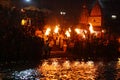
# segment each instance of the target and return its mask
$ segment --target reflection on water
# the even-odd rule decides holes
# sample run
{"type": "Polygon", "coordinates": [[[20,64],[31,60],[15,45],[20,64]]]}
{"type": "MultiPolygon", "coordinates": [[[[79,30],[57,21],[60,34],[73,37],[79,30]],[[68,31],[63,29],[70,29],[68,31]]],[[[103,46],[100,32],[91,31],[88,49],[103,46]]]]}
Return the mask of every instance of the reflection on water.
{"type": "Polygon", "coordinates": [[[91,61],[86,61],[82,60],[82,61],[77,60],[75,61],[71,61],[67,59],[57,58],[50,58],[52,59],[43,60],[41,64],[36,68],[34,69],[30,69],[22,71],[16,71],[12,74],[14,74],[14,78],[21,80],[29,80],[27,79],[32,80],[119,80],[120,76],[120,58],[118,58],[118,61],[112,61],[108,62],[96,61],[97,62],[91,61]]]}
{"type": "Polygon", "coordinates": [[[96,76],[96,74],[97,66],[95,66],[93,61],[83,62],[85,61],[71,61],[67,60],[63,61],[61,60],[53,59],[51,60],[43,61],[43,63],[41,67],[40,65],[38,69],[42,74],[43,75],[45,76],[40,80],[44,80],[51,79],[49,80],[53,79],[58,80],[56,79],[61,80],[70,80],[68,79],[77,80],[81,79],[88,80],[94,80],[96,76]]]}
{"type": "Polygon", "coordinates": [[[27,69],[29,70],[19,71],[21,72],[15,71],[12,75],[12,77],[16,80],[29,80],[32,79],[30,80],[39,79],[39,77],[40,73],[36,70],[32,69],[27,69]]]}

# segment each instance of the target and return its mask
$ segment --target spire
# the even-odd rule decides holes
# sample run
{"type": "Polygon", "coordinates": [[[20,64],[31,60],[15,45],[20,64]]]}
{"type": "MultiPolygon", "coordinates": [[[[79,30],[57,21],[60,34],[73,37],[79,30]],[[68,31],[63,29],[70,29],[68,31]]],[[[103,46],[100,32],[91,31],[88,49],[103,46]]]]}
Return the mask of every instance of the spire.
{"type": "Polygon", "coordinates": [[[90,16],[101,16],[102,12],[101,14],[101,7],[98,0],[97,0],[91,11],[90,16]]]}

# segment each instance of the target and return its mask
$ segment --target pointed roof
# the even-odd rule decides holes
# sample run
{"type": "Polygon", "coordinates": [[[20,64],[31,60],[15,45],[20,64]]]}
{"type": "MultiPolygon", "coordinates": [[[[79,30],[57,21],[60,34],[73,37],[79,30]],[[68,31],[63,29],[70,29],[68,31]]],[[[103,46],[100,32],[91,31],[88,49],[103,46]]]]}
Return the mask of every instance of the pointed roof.
{"type": "Polygon", "coordinates": [[[101,7],[98,0],[97,0],[91,11],[90,16],[101,16],[102,12],[101,14],[101,7]]]}

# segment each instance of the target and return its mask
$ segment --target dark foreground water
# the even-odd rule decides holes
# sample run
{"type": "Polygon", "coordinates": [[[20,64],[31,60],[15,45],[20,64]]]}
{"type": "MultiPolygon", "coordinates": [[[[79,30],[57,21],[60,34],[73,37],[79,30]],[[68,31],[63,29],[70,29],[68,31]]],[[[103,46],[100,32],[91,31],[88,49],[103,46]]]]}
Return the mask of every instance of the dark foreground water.
{"type": "Polygon", "coordinates": [[[98,61],[91,61],[93,60],[84,61],[84,59],[82,60],[71,60],[64,58],[52,58],[44,60],[43,60],[35,67],[30,67],[29,64],[27,64],[25,65],[29,67],[24,67],[25,64],[21,65],[15,66],[16,68],[11,69],[7,69],[3,71],[1,71],[0,76],[0,80],[120,80],[120,58],[117,59],[119,60],[113,61],[107,61],[107,62],[102,60],[102,59],[98,61]],[[22,66],[25,68],[20,68],[18,68],[22,66]]]}

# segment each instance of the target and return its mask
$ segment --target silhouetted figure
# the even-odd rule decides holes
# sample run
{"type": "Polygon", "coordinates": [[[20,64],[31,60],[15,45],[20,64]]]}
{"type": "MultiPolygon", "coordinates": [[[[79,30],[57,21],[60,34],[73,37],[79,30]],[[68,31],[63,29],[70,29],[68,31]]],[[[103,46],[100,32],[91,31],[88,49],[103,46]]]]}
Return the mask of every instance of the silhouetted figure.
{"type": "Polygon", "coordinates": [[[49,41],[47,40],[44,46],[44,48],[45,58],[48,58],[50,56],[50,52],[49,41]]]}

